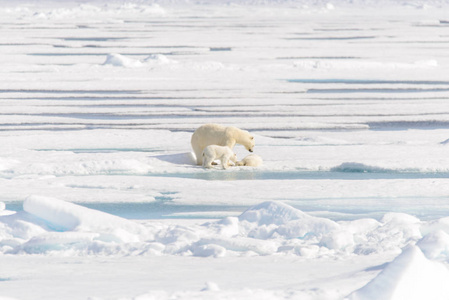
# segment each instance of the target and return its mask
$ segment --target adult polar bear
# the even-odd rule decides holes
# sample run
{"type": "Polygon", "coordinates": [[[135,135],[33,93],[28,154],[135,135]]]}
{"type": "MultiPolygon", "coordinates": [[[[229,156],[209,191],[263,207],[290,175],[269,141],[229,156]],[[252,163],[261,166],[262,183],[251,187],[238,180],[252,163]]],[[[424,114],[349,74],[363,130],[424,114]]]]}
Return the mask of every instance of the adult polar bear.
{"type": "Polygon", "coordinates": [[[238,127],[228,126],[228,127],[216,124],[205,124],[196,129],[191,138],[191,144],[197,160],[197,165],[202,165],[202,155],[203,151],[207,146],[212,145],[227,146],[232,150],[236,143],[244,146],[248,151],[252,152],[255,145],[254,137],[250,135],[248,131],[237,128],[238,127]]]}

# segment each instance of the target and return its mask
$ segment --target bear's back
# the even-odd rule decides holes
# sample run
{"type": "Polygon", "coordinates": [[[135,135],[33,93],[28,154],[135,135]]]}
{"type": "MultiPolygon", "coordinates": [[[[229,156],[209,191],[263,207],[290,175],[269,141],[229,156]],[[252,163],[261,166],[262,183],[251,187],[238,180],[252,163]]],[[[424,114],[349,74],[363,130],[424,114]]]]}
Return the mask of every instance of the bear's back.
{"type": "Polygon", "coordinates": [[[222,146],[226,146],[226,127],[216,124],[207,124],[200,127],[196,130],[192,136],[192,141],[196,140],[199,145],[205,146],[213,144],[222,146]]]}

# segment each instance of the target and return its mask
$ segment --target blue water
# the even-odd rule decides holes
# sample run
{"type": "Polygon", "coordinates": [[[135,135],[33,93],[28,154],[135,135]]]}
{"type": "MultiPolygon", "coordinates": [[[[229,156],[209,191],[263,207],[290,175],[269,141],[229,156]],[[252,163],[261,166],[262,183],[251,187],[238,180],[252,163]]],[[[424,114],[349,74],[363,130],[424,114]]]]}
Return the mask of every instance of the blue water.
{"type": "Polygon", "coordinates": [[[307,89],[306,93],[321,94],[319,93],[328,94],[361,93],[372,93],[370,94],[383,93],[393,94],[400,93],[414,93],[437,92],[445,92],[449,91],[449,81],[441,80],[442,81],[428,80],[430,81],[422,80],[389,80],[367,79],[286,79],[287,82],[292,83],[315,84],[313,85],[340,84],[344,86],[343,87],[327,88],[311,88],[307,89]],[[343,85],[360,85],[364,86],[377,85],[388,85],[388,87],[366,87],[348,88],[343,85]],[[391,87],[391,85],[409,85],[412,87],[391,87]],[[432,87],[434,86],[440,86],[438,87],[432,87]]]}
{"type": "Polygon", "coordinates": [[[388,80],[366,79],[339,79],[335,78],[333,79],[288,79],[287,82],[294,83],[320,84],[361,84],[365,85],[380,84],[387,84],[394,85],[398,84],[421,85],[449,85],[449,81],[437,81],[431,80],[427,81],[423,80],[388,80]]]}
{"type": "Polygon", "coordinates": [[[220,217],[220,212],[234,212],[237,216],[248,207],[242,206],[203,205],[175,205],[165,202],[155,201],[157,202],[145,203],[79,203],[79,205],[129,219],[187,219],[204,219],[220,217]],[[213,213],[217,213],[218,216],[214,216],[213,213]],[[196,213],[193,215],[189,214],[191,213],[196,213]]]}
{"type": "MultiPolygon", "coordinates": [[[[397,212],[406,213],[417,217],[422,220],[432,220],[449,216],[449,197],[431,198],[408,197],[404,198],[362,198],[355,199],[341,198],[311,199],[302,198],[294,199],[277,199],[284,200],[288,204],[307,213],[313,215],[317,212],[322,212],[316,216],[329,218],[336,221],[347,220],[351,220],[363,218],[372,218],[380,220],[387,212],[397,212]],[[375,205],[362,205],[367,202],[377,204],[375,205]],[[347,205],[341,205],[342,200],[347,205]]],[[[240,206],[212,205],[179,205],[166,201],[157,201],[146,203],[129,203],[125,202],[113,203],[74,203],[82,206],[128,219],[140,220],[161,219],[220,219],[227,215],[238,216],[250,207],[244,205],[240,206]]],[[[11,203],[6,203],[6,209],[13,211],[23,211],[23,202],[13,202],[11,203]]]]}
{"type": "MultiPolygon", "coordinates": [[[[111,203],[105,203],[101,202],[93,203],[74,203],[82,206],[128,219],[142,220],[149,219],[208,219],[221,218],[223,214],[221,213],[235,213],[235,215],[239,215],[249,207],[245,206],[233,206],[211,205],[178,205],[163,201],[155,201],[157,202],[141,203],[129,203],[125,202],[111,203]]],[[[6,209],[13,211],[23,211],[23,202],[13,202],[11,203],[6,203],[6,209]]]]}
{"type": "Polygon", "coordinates": [[[391,179],[416,179],[439,178],[449,178],[449,172],[431,172],[427,173],[417,172],[398,172],[388,171],[384,172],[378,171],[372,171],[360,169],[355,169],[338,172],[339,171],[252,171],[245,171],[241,170],[237,171],[219,171],[203,172],[181,173],[151,173],[146,176],[161,177],[170,177],[196,179],[207,180],[220,180],[224,181],[235,180],[312,180],[322,179],[355,180],[391,179]]]}
{"type": "MultiPolygon", "coordinates": [[[[334,220],[347,220],[368,217],[380,219],[386,212],[402,212],[416,216],[423,220],[441,218],[449,215],[449,197],[416,197],[390,198],[386,197],[370,198],[303,198],[299,194],[298,198],[288,199],[280,197],[274,201],[285,201],[290,205],[303,211],[312,213],[317,212],[325,212],[321,216],[330,218],[334,220]]],[[[187,178],[205,180],[292,180],[384,180],[407,179],[440,178],[449,178],[449,172],[424,173],[416,172],[395,172],[387,170],[355,168],[344,168],[340,171],[295,171],[281,172],[257,170],[251,171],[242,170],[236,171],[225,171],[219,170],[205,171],[200,168],[198,172],[190,173],[156,174],[150,174],[146,176],[187,178]]],[[[246,205],[195,205],[177,204],[173,199],[175,192],[165,192],[153,202],[143,203],[129,203],[125,202],[113,203],[75,203],[79,205],[128,219],[173,219],[177,218],[188,219],[217,219],[229,214],[237,216],[250,207],[246,205]]],[[[16,211],[22,211],[23,202],[6,202],[6,209],[16,211]]],[[[305,181],[300,184],[307,184],[305,181]]]]}

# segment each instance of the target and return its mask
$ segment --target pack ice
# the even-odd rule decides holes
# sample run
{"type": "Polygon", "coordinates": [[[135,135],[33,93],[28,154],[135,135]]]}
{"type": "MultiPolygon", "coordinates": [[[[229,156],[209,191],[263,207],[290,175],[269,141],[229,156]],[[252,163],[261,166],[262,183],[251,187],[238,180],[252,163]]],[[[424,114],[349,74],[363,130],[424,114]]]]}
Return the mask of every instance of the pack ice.
{"type": "MultiPolygon", "coordinates": [[[[238,0],[227,2],[213,0],[191,1],[178,0],[80,1],[14,1],[0,0],[0,297],[25,300],[254,299],[340,300],[345,299],[447,299],[449,248],[449,166],[447,158],[449,143],[449,100],[448,0],[381,1],[238,0]],[[234,167],[229,170],[205,170],[194,164],[190,140],[194,129],[211,122],[246,129],[258,140],[253,152],[264,159],[261,167],[234,167]],[[113,212],[106,207],[120,207],[113,212]],[[133,209],[141,214],[128,214],[133,209]]],[[[239,160],[249,153],[239,145],[234,148],[239,160]]]]}
{"type": "Polygon", "coordinates": [[[79,255],[186,256],[211,257],[290,255],[306,258],[333,257],[343,259],[353,256],[369,256],[375,253],[392,253],[398,256],[394,260],[381,268],[381,272],[364,286],[349,295],[348,299],[389,299],[422,299],[430,295],[432,299],[447,299],[449,272],[438,260],[448,260],[449,239],[447,233],[449,226],[449,218],[425,222],[406,214],[392,213],[386,214],[380,222],[373,219],[361,219],[353,221],[337,222],[324,218],[314,217],[281,202],[270,201],[253,206],[237,217],[229,217],[216,221],[191,226],[166,224],[156,221],[140,223],[57,199],[31,195],[23,204],[23,211],[9,214],[3,210],[0,220],[0,244],[3,255],[14,254],[35,254],[56,256],[79,255]]]}

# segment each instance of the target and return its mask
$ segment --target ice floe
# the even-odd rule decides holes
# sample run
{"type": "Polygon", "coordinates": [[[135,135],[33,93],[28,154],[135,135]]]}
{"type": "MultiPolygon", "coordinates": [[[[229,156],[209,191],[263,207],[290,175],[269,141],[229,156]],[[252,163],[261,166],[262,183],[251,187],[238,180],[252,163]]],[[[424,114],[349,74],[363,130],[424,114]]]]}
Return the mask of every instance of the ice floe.
{"type": "Polygon", "coordinates": [[[427,259],[419,248],[415,246],[405,247],[402,253],[384,268],[381,273],[366,285],[352,294],[349,299],[369,300],[370,299],[388,299],[392,300],[407,299],[419,300],[422,299],[446,299],[449,292],[449,287],[447,283],[449,280],[449,271],[446,266],[438,262],[434,262],[427,259]]]}
{"type": "Polygon", "coordinates": [[[225,256],[285,254],[312,257],[332,255],[345,256],[349,254],[368,255],[375,253],[395,253],[410,244],[417,244],[432,259],[446,259],[448,245],[447,230],[442,220],[439,225],[434,222],[425,222],[406,214],[388,213],[379,221],[372,219],[364,219],[336,222],[325,218],[313,217],[282,202],[268,201],[252,207],[237,217],[227,217],[223,219],[193,226],[170,225],[156,221],[143,223],[122,218],[57,199],[38,196],[31,196],[24,201],[24,211],[9,216],[0,216],[2,253],[51,253],[64,255],[67,251],[82,254],[94,253],[119,254],[132,247],[132,255],[184,255],[221,257],[225,256]]]}

